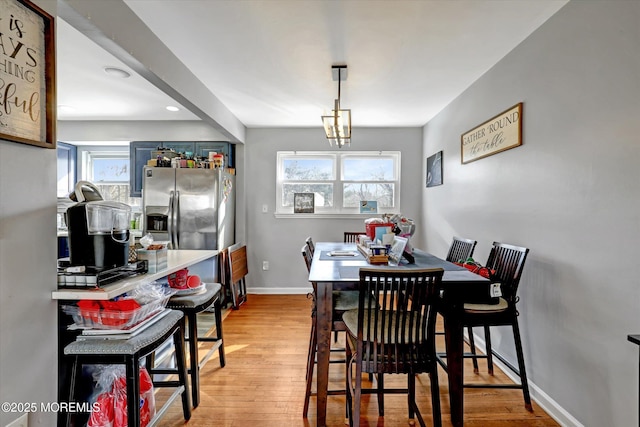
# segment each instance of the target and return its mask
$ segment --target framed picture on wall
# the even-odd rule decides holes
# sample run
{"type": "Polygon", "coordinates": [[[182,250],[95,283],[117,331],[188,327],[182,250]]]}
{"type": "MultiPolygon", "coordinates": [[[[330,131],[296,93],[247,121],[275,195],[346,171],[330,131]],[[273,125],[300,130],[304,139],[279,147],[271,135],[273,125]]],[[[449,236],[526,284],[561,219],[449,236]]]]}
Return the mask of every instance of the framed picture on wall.
{"type": "Polygon", "coordinates": [[[426,187],[431,187],[435,186],[442,185],[443,181],[442,160],[443,153],[444,152],[440,151],[427,158],[426,173],[426,187]]]}
{"type": "Polygon", "coordinates": [[[314,202],[315,200],[314,193],[294,193],[294,213],[314,213],[314,202]]]}
{"type": "Polygon", "coordinates": [[[16,142],[48,148],[56,148],[55,123],[56,119],[55,82],[55,38],[53,17],[28,0],[0,0],[0,10],[2,14],[0,21],[0,32],[3,36],[6,59],[2,76],[2,113],[0,117],[0,138],[16,142]]]}

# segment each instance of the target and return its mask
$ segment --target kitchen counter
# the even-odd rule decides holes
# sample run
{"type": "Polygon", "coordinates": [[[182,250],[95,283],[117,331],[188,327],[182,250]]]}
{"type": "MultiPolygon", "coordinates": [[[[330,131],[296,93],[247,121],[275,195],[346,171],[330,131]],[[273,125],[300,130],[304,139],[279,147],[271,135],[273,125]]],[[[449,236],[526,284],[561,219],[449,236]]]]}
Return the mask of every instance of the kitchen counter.
{"type": "Polygon", "coordinates": [[[167,253],[167,268],[154,273],[149,273],[141,275],[130,277],[99,288],[67,289],[59,289],[52,292],[52,299],[57,300],[109,300],[133,289],[143,283],[153,281],[165,277],[174,272],[193,265],[218,255],[219,251],[215,250],[169,250],[167,253]]]}

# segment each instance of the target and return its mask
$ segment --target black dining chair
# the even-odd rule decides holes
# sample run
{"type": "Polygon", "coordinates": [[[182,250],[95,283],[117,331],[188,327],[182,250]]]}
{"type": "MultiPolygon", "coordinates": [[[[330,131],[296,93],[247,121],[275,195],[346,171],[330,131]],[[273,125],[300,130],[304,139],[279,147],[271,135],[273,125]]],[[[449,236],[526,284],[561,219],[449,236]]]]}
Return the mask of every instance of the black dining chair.
{"type": "MultiPolygon", "coordinates": [[[[494,242],[486,264],[489,269],[494,271],[491,278],[492,283],[499,283],[502,295],[495,304],[464,304],[463,323],[467,327],[471,352],[464,358],[472,358],[474,362],[474,372],[478,372],[477,359],[483,358],[487,359],[488,373],[493,376],[493,355],[497,358],[516,374],[520,377],[520,384],[495,384],[465,383],[462,387],[471,388],[510,388],[522,389],[526,409],[532,412],[532,409],[518,320],[519,313],[516,306],[519,300],[517,292],[522,273],[529,249],[502,243],[494,242]],[[518,369],[492,350],[490,330],[490,326],[511,326],[513,332],[518,364],[518,369]],[[477,353],[473,336],[473,327],[483,327],[487,352],[483,355],[477,353]]],[[[446,372],[446,366],[441,355],[438,360],[446,372]]]]}
{"type": "MultiPolygon", "coordinates": [[[[305,399],[303,409],[303,417],[306,419],[307,415],[310,397],[317,394],[311,390],[314,368],[316,363],[317,341],[317,334],[315,317],[316,315],[316,285],[312,282],[313,290],[311,296],[313,301],[312,308],[312,320],[307,362],[305,399]]],[[[336,333],[346,331],[346,327],[342,318],[342,314],[349,310],[357,308],[358,300],[358,291],[333,291],[332,325],[331,330],[336,333]]],[[[312,251],[308,242],[306,242],[301,251],[307,270],[310,271],[313,258],[312,251]]],[[[345,390],[330,390],[328,395],[341,395],[345,394],[345,390]]],[[[330,352],[345,352],[344,348],[331,348],[330,352]]],[[[342,363],[345,361],[333,359],[330,363],[342,363]]]]}
{"type": "Polygon", "coordinates": [[[312,258],[315,252],[315,245],[311,236],[310,236],[306,238],[305,243],[307,245],[308,245],[310,252],[312,258]]]}
{"type": "Polygon", "coordinates": [[[425,425],[416,403],[415,395],[416,375],[423,373],[429,373],[434,427],[441,427],[441,413],[435,344],[436,305],[443,272],[442,268],[417,270],[379,269],[360,268],[358,308],[342,314],[347,331],[347,411],[350,426],[360,426],[361,394],[378,394],[379,416],[385,415],[380,396],[386,393],[408,393],[408,416],[411,425],[416,416],[421,426],[425,425]],[[362,389],[362,372],[373,374],[407,374],[407,389],[386,388],[379,381],[378,388],[362,389]],[[355,387],[352,379],[355,370],[355,387]]]}
{"type": "Polygon", "coordinates": [[[455,262],[463,262],[469,258],[472,257],[477,241],[475,240],[457,237],[454,236],[447,255],[446,257],[446,261],[455,262]]]}
{"type": "MultiPolygon", "coordinates": [[[[445,260],[451,262],[463,262],[472,256],[477,243],[477,240],[468,239],[454,236],[453,238],[446,257],[445,260]]],[[[444,335],[444,331],[438,329],[436,333],[438,335],[444,335]]]]}
{"type": "Polygon", "coordinates": [[[346,243],[357,243],[357,239],[359,235],[362,235],[367,233],[363,231],[361,232],[352,232],[346,231],[342,234],[344,235],[343,242],[346,243]]]}

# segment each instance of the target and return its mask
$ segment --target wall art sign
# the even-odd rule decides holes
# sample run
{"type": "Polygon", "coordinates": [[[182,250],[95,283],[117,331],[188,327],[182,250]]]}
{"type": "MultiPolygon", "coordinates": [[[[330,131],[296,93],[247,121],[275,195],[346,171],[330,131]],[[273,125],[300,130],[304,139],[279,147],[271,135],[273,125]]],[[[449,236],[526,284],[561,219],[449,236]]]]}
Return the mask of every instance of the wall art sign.
{"type": "Polygon", "coordinates": [[[55,38],[53,17],[28,0],[0,0],[0,138],[12,141],[49,148],[56,148],[55,125],[55,38]]]}
{"type": "Polygon", "coordinates": [[[442,185],[443,181],[442,164],[442,157],[443,153],[444,152],[440,151],[427,158],[427,165],[426,169],[427,173],[426,178],[426,187],[431,187],[435,186],[442,185]]]}
{"type": "Polygon", "coordinates": [[[519,103],[478,126],[461,135],[461,162],[464,164],[501,152],[522,145],[522,103],[519,103]]]}

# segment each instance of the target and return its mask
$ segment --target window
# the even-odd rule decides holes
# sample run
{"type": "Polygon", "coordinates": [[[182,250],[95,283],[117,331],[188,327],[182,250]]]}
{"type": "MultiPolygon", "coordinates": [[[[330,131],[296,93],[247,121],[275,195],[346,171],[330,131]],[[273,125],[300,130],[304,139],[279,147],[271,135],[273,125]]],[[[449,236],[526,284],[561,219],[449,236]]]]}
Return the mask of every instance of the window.
{"type": "Polygon", "coordinates": [[[105,200],[118,201],[133,206],[140,206],[140,198],[129,198],[129,174],[130,172],[129,151],[84,151],[83,162],[84,179],[91,182],[97,186],[105,200]]]}
{"type": "Polygon", "coordinates": [[[323,214],[359,214],[360,201],[377,201],[378,213],[398,211],[400,203],[400,152],[301,152],[277,152],[277,213],[284,214],[293,213],[294,193],[315,193],[315,213],[323,214]]]}

